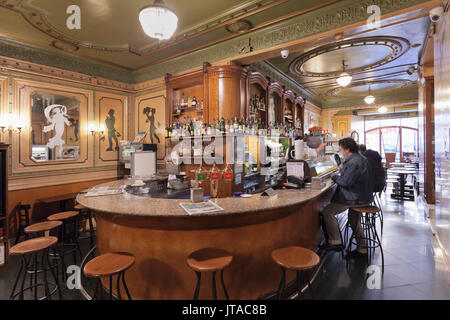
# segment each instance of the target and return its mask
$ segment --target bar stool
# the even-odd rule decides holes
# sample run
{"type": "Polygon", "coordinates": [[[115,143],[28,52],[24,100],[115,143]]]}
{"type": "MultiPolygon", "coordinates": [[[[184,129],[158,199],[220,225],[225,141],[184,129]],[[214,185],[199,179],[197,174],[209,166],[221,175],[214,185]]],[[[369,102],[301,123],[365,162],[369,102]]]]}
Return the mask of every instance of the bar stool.
{"type": "Polygon", "coordinates": [[[65,274],[66,266],[65,257],[66,253],[73,252],[74,264],[77,264],[76,252],[78,251],[81,261],[82,255],[78,240],[78,232],[79,212],[75,211],[67,211],[48,216],[47,219],[49,221],[60,221],[63,223],[61,229],[61,247],[62,267],[62,271],[63,279],[65,278],[65,274]],[[73,227],[71,231],[67,236],[66,229],[71,223],[73,227]],[[66,251],[66,246],[73,247],[73,249],[66,251]]]}
{"type": "MultiPolygon", "coordinates": [[[[87,220],[89,224],[89,229],[90,245],[91,249],[94,245],[94,237],[95,231],[93,225],[92,217],[92,213],[90,209],[80,204],[78,204],[74,206],[74,210],[78,211],[83,220],[87,220]]],[[[78,239],[83,239],[86,237],[81,237],[78,239]]]]}
{"type": "MultiPolygon", "coordinates": [[[[286,276],[286,270],[292,270],[296,272],[296,276],[298,296],[299,298],[301,295],[302,273],[312,271],[320,262],[319,256],[314,252],[306,248],[295,246],[289,246],[272,251],[272,258],[281,268],[282,272],[282,276],[278,290],[278,299],[280,299],[285,286],[286,276]]],[[[308,286],[312,299],[314,299],[313,293],[309,277],[307,279],[308,286]]]]}
{"type": "Polygon", "coordinates": [[[206,272],[212,272],[212,289],[213,299],[217,300],[216,286],[216,282],[215,277],[218,270],[221,274],[221,282],[223,290],[227,300],[230,300],[224,283],[223,276],[224,269],[231,263],[233,256],[227,251],[222,249],[214,248],[204,248],[199,250],[192,252],[188,257],[186,261],[189,267],[194,270],[197,276],[197,284],[195,290],[193,299],[198,301],[198,297],[200,290],[201,273],[206,272]]]}
{"type": "Polygon", "coordinates": [[[32,291],[34,287],[34,299],[38,301],[37,292],[37,288],[40,286],[44,286],[45,295],[38,300],[51,299],[51,295],[57,290],[59,294],[59,298],[62,299],[61,289],[60,289],[57,278],[53,272],[54,266],[50,265],[48,250],[58,242],[58,238],[52,236],[50,237],[41,237],[35,238],[21,242],[13,246],[10,250],[10,255],[14,255],[21,256],[21,265],[10,296],[10,300],[13,300],[18,294],[20,300],[24,300],[24,292],[28,290],[32,291]],[[42,254],[42,263],[43,265],[41,271],[43,274],[43,283],[37,283],[38,265],[37,261],[39,252],[42,254]],[[55,282],[55,288],[50,292],[47,276],[47,271],[50,271],[55,282]],[[30,285],[29,287],[24,288],[27,274],[31,274],[31,278],[35,275],[35,283],[30,285]],[[19,279],[23,273],[20,290],[16,293],[16,289],[19,279]],[[26,259],[26,255],[31,255],[29,262],[26,259]],[[30,263],[34,260],[33,264],[30,263]]]}
{"type": "Polygon", "coordinates": [[[85,265],[83,269],[85,276],[97,279],[97,286],[94,295],[94,299],[98,298],[97,291],[102,289],[101,277],[109,277],[109,296],[112,301],[112,276],[117,274],[117,287],[118,299],[122,300],[120,290],[120,278],[122,282],[129,300],[132,300],[125,280],[125,271],[129,269],[135,262],[135,257],[129,253],[107,253],[94,258],[85,265]]]}
{"type": "MultiPolygon", "coordinates": [[[[372,253],[376,248],[380,248],[381,255],[382,259],[382,270],[384,273],[384,255],[382,247],[382,243],[378,235],[376,228],[376,220],[380,215],[380,208],[376,206],[371,205],[363,207],[355,207],[351,209],[356,212],[360,213],[360,220],[361,226],[365,235],[363,239],[366,243],[364,248],[368,249],[368,263],[371,261],[372,253]]],[[[349,241],[349,246],[347,250],[350,251],[352,244],[357,245],[357,238],[354,232],[349,241]]]]}

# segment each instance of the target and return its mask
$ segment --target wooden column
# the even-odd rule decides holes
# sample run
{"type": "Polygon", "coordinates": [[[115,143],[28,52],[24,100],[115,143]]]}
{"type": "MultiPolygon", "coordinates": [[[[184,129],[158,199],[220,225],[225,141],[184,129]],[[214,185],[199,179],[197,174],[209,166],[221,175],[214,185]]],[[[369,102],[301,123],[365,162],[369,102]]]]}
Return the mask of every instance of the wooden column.
{"type": "Polygon", "coordinates": [[[231,65],[227,65],[223,66],[208,67],[209,102],[208,119],[210,123],[214,119],[239,117],[243,118],[245,114],[246,102],[247,98],[246,81],[248,71],[243,67],[231,65]]]}

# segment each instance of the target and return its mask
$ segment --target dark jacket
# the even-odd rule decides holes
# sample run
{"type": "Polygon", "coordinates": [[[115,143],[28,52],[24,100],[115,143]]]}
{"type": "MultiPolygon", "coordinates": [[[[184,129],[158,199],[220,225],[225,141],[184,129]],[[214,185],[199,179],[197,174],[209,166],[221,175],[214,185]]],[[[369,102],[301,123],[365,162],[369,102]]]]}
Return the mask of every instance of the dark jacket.
{"type": "Polygon", "coordinates": [[[366,150],[363,154],[368,160],[371,167],[372,176],[371,179],[373,182],[373,192],[380,192],[384,190],[385,184],[385,173],[384,169],[382,165],[382,159],[380,155],[377,151],[371,150],[366,150]]]}
{"type": "Polygon", "coordinates": [[[333,176],[333,181],[335,181],[338,187],[331,201],[347,205],[359,205],[368,204],[373,201],[373,187],[372,185],[370,167],[367,158],[366,158],[358,153],[353,153],[348,159],[344,160],[343,165],[340,171],[340,175],[333,176]]]}

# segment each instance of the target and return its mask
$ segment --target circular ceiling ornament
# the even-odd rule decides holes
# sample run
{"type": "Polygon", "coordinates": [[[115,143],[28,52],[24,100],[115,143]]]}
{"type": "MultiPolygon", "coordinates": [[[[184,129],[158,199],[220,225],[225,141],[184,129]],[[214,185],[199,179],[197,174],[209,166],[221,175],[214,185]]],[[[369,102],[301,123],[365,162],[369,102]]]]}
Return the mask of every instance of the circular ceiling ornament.
{"type": "Polygon", "coordinates": [[[75,45],[67,43],[62,41],[56,40],[55,40],[51,42],[51,45],[56,48],[67,52],[75,52],[79,50],[79,47],[75,45]]]}
{"type": "Polygon", "coordinates": [[[373,37],[355,38],[324,45],[303,53],[291,62],[289,66],[289,71],[294,74],[309,77],[338,77],[342,72],[342,68],[338,65],[344,58],[348,65],[345,70],[350,74],[371,70],[395,60],[401,56],[410,49],[410,44],[408,40],[400,37],[382,36],[375,36],[373,37]],[[336,66],[331,67],[335,70],[329,70],[330,66],[332,62],[336,62],[336,66]]]}
{"type": "Polygon", "coordinates": [[[390,92],[394,91],[398,89],[407,87],[414,84],[415,82],[407,79],[390,79],[386,80],[360,81],[353,82],[346,87],[337,87],[326,92],[325,96],[331,97],[346,98],[359,98],[368,96],[367,95],[369,85],[372,92],[378,90],[384,94],[390,92]]]}
{"type": "Polygon", "coordinates": [[[225,27],[228,32],[236,34],[240,33],[245,32],[251,29],[253,26],[251,22],[247,20],[239,20],[235,22],[230,24],[225,27]]]}

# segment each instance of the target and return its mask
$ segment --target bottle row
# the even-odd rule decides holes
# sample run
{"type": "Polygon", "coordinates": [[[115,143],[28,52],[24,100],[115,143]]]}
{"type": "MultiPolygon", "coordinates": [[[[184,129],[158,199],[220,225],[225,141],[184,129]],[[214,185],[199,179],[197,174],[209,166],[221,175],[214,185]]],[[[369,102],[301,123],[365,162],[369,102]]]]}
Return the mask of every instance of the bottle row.
{"type": "Polygon", "coordinates": [[[260,135],[270,136],[272,135],[290,137],[304,136],[300,123],[296,123],[296,126],[290,123],[286,124],[277,123],[276,121],[271,122],[267,125],[260,119],[241,119],[237,117],[233,119],[227,119],[223,118],[215,120],[214,117],[212,122],[207,124],[201,120],[201,117],[194,119],[185,116],[183,119],[175,122],[170,126],[165,129],[165,137],[168,138],[174,136],[195,136],[212,135],[235,134],[260,135]]]}

